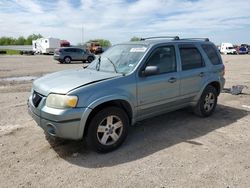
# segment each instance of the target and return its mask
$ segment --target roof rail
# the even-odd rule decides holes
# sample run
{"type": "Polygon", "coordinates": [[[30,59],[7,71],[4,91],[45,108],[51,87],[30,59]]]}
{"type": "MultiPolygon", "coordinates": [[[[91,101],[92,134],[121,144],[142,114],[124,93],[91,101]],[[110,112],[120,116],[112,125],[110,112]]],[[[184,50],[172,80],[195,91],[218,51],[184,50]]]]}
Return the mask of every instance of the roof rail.
{"type": "Polygon", "coordinates": [[[173,38],[175,40],[179,40],[180,39],[179,36],[159,36],[157,37],[152,37],[142,38],[140,39],[141,41],[151,39],[157,39],[160,38],[158,39],[165,38],[173,38]]]}
{"type": "Polygon", "coordinates": [[[207,42],[209,41],[209,38],[182,38],[179,40],[203,40],[207,42]]]}

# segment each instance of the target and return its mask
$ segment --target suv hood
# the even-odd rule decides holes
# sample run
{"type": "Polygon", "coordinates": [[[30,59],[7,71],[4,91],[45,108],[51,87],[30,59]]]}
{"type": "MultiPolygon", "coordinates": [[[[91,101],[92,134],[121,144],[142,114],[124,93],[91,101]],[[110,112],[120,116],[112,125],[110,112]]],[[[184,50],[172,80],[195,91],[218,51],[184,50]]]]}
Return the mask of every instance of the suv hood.
{"type": "Polygon", "coordinates": [[[46,96],[51,93],[67,94],[70,91],[76,88],[93,83],[112,78],[117,77],[122,75],[115,73],[102,72],[94,70],[88,69],[72,69],[74,70],[70,70],[62,71],[46,75],[40,78],[39,78],[33,82],[33,90],[45,96],[46,96]]]}

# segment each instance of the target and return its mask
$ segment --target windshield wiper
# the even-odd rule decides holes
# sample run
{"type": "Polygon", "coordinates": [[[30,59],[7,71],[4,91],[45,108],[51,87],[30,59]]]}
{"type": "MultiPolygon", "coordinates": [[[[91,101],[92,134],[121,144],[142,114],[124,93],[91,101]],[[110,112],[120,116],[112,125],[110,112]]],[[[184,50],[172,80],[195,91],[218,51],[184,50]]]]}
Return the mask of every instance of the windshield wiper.
{"type": "MultiPolygon", "coordinates": [[[[99,56],[98,61],[96,65],[96,70],[99,71],[100,69],[101,60],[101,56],[99,56]]],[[[109,62],[113,65],[115,72],[115,73],[119,73],[118,72],[114,63],[107,57],[104,58],[107,58],[109,62]]]]}
{"type": "Polygon", "coordinates": [[[115,72],[118,73],[118,72],[114,63],[107,57],[104,58],[107,58],[109,62],[113,65],[115,72]]]}

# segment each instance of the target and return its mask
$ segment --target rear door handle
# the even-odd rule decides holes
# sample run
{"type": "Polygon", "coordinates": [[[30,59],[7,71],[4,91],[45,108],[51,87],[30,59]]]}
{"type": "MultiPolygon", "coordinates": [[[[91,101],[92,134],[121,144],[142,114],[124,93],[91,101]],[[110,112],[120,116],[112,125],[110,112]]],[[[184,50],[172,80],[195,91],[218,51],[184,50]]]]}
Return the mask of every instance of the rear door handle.
{"type": "Polygon", "coordinates": [[[172,77],[167,81],[171,83],[177,82],[176,81],[177,79],[173,77],[172,77]]]}
{"type": "Polygon", "coordinates": [[[201,77],[202,77],[206,74],[204,72],[200,72],[199,75],[201,77]]]}

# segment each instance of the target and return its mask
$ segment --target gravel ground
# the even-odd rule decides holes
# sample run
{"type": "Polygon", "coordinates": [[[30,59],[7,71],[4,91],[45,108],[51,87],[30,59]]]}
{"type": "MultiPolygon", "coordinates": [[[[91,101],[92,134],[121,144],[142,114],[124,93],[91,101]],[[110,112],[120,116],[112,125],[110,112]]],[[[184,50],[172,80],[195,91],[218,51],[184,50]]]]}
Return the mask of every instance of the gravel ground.
{"type": "MultiPolygon", "coordinates": [[[[84,66],[79,62],[72,64],[59,64],[50,56],[0,56],[0,187],[125,187],[241,187],[250,188],[250,89],[245,89],[243,94],[235,96],[228,93],[222,93],[219,97],[219,103],[213,116],[204,119],[195,116],[188,110],[184,109],[143,121],[130,128],[127,140],[118,150],[107,154],[100,154],[87,150],[84,141],[69,141],[51,138],[45,135],[27,113],[26,101],[33,81],[27,80],[9,80],[10,77],[31,76],[37,77],[54,71],[84,66]]],[[[233,85],[241,84],[246,85],[250,88],[250,55],[241,55],[231,56],[222,56],[226,67],[226,76],[227,82],[225,87],[229,88],[233,85]]]]}

